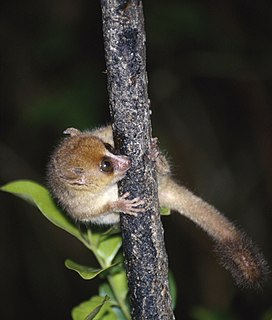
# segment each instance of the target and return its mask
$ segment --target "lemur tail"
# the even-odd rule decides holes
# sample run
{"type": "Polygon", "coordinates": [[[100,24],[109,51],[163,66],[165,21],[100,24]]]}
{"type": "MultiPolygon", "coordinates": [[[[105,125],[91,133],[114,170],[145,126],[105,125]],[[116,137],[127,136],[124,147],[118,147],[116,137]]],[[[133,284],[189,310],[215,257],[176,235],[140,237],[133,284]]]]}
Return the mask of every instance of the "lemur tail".
{"type": "Polygon", "coordinates": [[[159,178],[159,195],[160,205],[177,211],[197,224],[213,238],[215,242],[215,251],[217,254],[220,262],[226,269],[230,271],[237,284],[241,287],[251,287],[260,288],[267,277],[269,271],[269,267],[262,254],[252,241],[244,233],[239,230],[222,214],[213,207],[183,187],[175,183],[172,179],[167,176],[163,176],[159,178]]]}

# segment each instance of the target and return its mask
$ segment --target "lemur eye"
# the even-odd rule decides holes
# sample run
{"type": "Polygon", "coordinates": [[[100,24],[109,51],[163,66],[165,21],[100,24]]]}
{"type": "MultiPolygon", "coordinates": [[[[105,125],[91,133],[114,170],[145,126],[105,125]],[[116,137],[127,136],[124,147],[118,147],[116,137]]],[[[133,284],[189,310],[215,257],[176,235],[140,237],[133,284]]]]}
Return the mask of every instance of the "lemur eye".
{"type": "Polygon", "coordinates": [[[100,170],[106,173],[112,173],[113,171],[113,166],[111,161],[107,158],[103,158],[100,164],[100,170]]]}

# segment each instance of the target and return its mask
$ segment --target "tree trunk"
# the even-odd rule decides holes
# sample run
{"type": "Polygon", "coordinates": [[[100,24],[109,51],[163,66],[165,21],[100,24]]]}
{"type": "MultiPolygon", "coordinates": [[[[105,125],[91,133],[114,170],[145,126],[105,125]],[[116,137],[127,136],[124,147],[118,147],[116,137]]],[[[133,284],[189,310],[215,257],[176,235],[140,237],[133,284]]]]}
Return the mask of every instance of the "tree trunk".
{"type": "Polygon", "coordinates": [[[103,30],[108,82],[109,101],[116,149],[122,154],[129,156],[132,161],[132,167],[119,185],[120,194],[129,191],[131,198],[139,197],[145,201],[143,212],[133,216],[121,214],[121,226],[126,267],[130,292],[131,310],[132,319],[174,319],[171,303],[168,281],[168,264],[163,235],[163,230],[160,218],[155,164],[149,155],[151,142],[150,102],[148,98],[147,85],[144,20],[143,14],[142,1],[134,0],[101,0],[103,24],[103,30]]]}

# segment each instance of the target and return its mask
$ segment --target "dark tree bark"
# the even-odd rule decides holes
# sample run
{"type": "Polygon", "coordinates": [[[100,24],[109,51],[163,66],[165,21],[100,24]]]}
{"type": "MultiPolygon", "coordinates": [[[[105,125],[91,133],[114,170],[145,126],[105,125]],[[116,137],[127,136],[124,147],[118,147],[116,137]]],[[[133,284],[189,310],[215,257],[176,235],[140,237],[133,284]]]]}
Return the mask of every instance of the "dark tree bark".
{"type": "Polygon", "coordinates": [[[112,120],[115,144],[118,151],[129,156],[132,161],[132,168],[121,182],[119,186],[120,195],[128,190],[131,198],[139,197],[145,201],[143,212],[135,216],[121,214],[121,226],[126,267],[130,292],[131,308],[132,319],[174,319],[168,285],[168,264],[163,235],[163,230],[160,218],[158,200],[157,181],[154,161],[149,157],[151,142],[150,103],[148,97],[147,86],[144,21],[143,14],[142,1],[134,0],[101,0],[104,38],[108,83],[109,101],[112,120]]]}

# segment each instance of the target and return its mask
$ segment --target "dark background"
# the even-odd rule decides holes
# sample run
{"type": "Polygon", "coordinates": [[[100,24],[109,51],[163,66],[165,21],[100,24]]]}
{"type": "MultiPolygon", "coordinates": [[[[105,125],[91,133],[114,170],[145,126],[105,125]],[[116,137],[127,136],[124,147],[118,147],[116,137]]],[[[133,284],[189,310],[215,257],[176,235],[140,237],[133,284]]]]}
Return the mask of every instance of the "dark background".
{"type": "MultiPolygon", "coordinates": [[[[262,249],[271,265],[272,159],[272,109],[271,105],[272,59],[272,1],[219,0],[215,1],[148,0],[144,3],[147,38],[147,63],[154,132],[171,158],[176,178],[196,193],[212,203],[245,230],[262,249]]],[[[31,179],[44,184],[46,164],[51,151],[65,128],[71,126],[81,129],[101,125],[109,121],[100,6],[99,0],[49,0],[23,1],[15,0],[1,5],[0,33],[1,49],[1,97],[0,184],[18,179],[31,179]]],[[[64,259],[69,258],[84,264],[95,265],[89,253],[78,241],[52,225],[34,208],[8,194],[1,193],[0,251],[1,255],[0,291],[1,297],[0,319],[69,319],[71,308],[96,293],[99,280],[86,282],[64,267],[64,259]]],[[[272,305],[271,280],[261,292],[242,291],[235,287],[229,274],[217,264],[210,239],[198,228],[178,214],[163,218],[170,267],[176,277],[178,289],[177,319],[195,319],[201,307],[217,314],[215,318],[200,316],[196,319],[271,319],[272,305]]]]}

